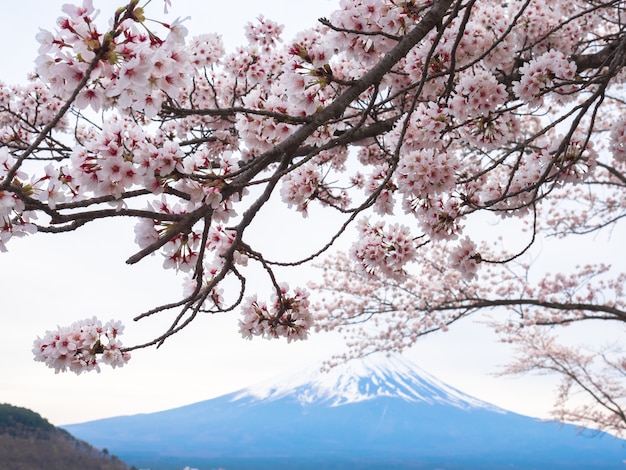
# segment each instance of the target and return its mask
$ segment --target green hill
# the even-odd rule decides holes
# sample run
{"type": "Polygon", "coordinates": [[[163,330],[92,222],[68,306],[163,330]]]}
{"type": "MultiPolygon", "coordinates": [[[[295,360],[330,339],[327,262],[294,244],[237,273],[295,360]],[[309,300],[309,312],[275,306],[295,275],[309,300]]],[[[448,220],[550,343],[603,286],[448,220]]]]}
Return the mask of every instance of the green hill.
{"type": "Polygon", "coordinates": [[[70,469],[93,470],[129,470],[129,467],[116,457],[109,454],[106,450],[100,451],[83,441],[77,439],[67,432],[54,426],[38,414],[28,409],[0,403],[0,460],[3,470],[66,470],[70,469]]]}

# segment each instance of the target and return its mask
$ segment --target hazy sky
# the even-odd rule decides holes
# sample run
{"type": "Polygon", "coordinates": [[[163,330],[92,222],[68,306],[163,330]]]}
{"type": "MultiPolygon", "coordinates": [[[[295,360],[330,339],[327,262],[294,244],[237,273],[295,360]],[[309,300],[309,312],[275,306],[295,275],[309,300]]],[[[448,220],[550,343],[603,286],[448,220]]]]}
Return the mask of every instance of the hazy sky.
{"type": "MultiPolygon", "coordinates": [[[[132,223],[128,220],[93,224],[75,233],[56,236],[41,234],[9,242],[9,253],[0,254],[2,332],[0,374],[0,401],[31,408],[58,425],[117,415],[156,411],[211,398],[329,356],[341,350],[341,339],[333,336],[315,336],[307,342],[289,345],[281,341],[243,341],[237,331],[237,315],[198,319],[193,326],[170,340],[159,350],[135,351],[129,365],[116,371],[104,366],[101,374],[57,374],[31,358],[32,341],[47,330],[95,315],[104,320],[123,319],[127,329],[121,339],[128,345],[144,341],[161,332],[171,320],[170,316],[135,324],[130,321],[134,315],[162,303],[179,299],[181,282],[173,273],[162,270],[158,255],[130,268],[123,262],[135,249],[132,223]]],[[[468,324],[462,329],[423,340],[407,355],[435,376],[468,393],[508,409],[534,415],[543,415],[549,406],[550,380],[530,378],[495,379],[491,374],[506,360],[507,350],[479,325],[468,324]]],[[[212,31],[222,33],[229,48],[244,41],[241,27],[261,13],[286,25],[285,39],[299,29],[314,24],[316,18],[329,15],[336,2],[332,0],[297,2],[297,11],[292,0],[240,0],[236,2],[201,2],[189,0],[173,0],[172,17],[191,16],[187,24],[191,35],[212,31]]],[[[52,30],[64,1],[54,0],[12,2],[10,10],[0,17],[0,37],[3,41],[4,66],[0,74],[0,79],[9,83],[19,82],[32,67],[38,47],[34,39],[39,27],[52,30]]],[[[293,215],[290,224],[295,232],[288,237],[272,223],[274,214],[265,213],[264,220],[258,225],[264,244],[271,248],[297,249],[309,246],[310,225],[298,225],[301,217],[293,215]]],[[[93,0],[103,17],[108,18],[118,2],[93,0]]],[[[162,11],[161,0],[153,0],[154,10],[162,11]]],[[[310,271],[292,275],[305,281],[310,271]]],[[[332,228],[333,220],[323,220],[322,225],[332,228]]]]}

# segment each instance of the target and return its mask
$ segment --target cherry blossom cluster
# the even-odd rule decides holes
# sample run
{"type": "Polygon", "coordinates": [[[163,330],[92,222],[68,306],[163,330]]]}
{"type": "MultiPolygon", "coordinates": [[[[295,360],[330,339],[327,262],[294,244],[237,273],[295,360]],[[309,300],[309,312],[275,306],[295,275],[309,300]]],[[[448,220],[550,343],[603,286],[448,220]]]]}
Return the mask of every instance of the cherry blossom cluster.
{"type": "Polygon", "coordinates": [[[431,101],[424,103],[419,103],[411,115],[408,127],[403,138],[403,148],[408,152],[415,150],[424,150],[429,149],[442,150],[445,146],[447,141],[446,137],[446,133],[451,120],[448,107],[445,103],[438,103],[431,101]]]}
{"type": "Polygon", "coordinates": [[[208,33],[192,38],[190,45],[191,57],[190,59],[194,67],[199,70],[206,67],[210,67],[219,63],[225,52],[221,36],[214,33],[208,33]]]}
{"type": "Polygon", "coordinates": [[[255,336],[270,338],[286,337],[288,342],[306,339],[313,324],[313,319],[310,310],[309,294],[306,290],[297,288],[293,293],[289,293],[289,287],[284,283],[280,288],[280,294],[275,294],[270,304],[258,300],[256,295],[247,298],[242,305],[242,317],[239,322],[240,331],[243,337],[249,339],[255,336]]]}
{"type": "Polygon", "coordinates": [[[610,149],[615,160],[619,162],[626,162],[626,119],[622,118],[617,118],[611,130],[610,137],[610,149]]]}
{"type": "Polygon", "coordinates": [[[263,16],[259,16],[256,23],[248,23],[245,28],[245,33],[249,43],[260,47],[259,53],[266,53],[275,47],[277,42],[280,41],[280,36],[284,27],[275,22],[265,18],[263,16]]]}
{"type": "Polygon", "coordinates": [[[381,275],[396,278],[405,274],[405,265],[414,260],[417,254],[416,242],[412,239],[410,229],[406,226],[398,224],[391,224],[387,230],[384,222],[371,223],[366,219],[359,221],[359,239],[351,248],[351,255],[363,271],[372,275],[381,275]]]}
{"type": "Polygon", "coordinates": [[[375,213],[382,216],[394,214],[395,210],[396,202],[394,195],[398,188],[389,180],[389,169],[388,165],[384,164],[375,166],[364,185],[359,176],[353,180],[357,186],[364,186],[368,194],[373,194],[379,192],[373,207],[375,213]]]}
{"type": "Polygon", "coordinates": [[[464,237],[460,242],[452,251],[451,255],[450,266],[460,272],[465,280],[470,280],[475,276],[479,265],[482,259],[480,254],[477,250],[475,243],[468,237],[464,237]]]}
{"type": "MultiPolygon", "coordinates": [[[[23,207],[23,202],[16,196],[7,191],[0,191],[0,220],[3,220],[5,224],[10,222],[10,216],[15,210],[20,211],[23,207]]],[[[0,149],[0,181],[4,180],[9,171],[15,163],[15,158],[9,154],[7,148],[5,147],[0,149]]],[[[22,172],[20,176],[26,179],[26,174],[22,172]]]]}
{"type": "Polygon", "coordinates": [[[471,72],[468,71],[459,73],[458,82],[455,88],[455,95],[450,101],[449,108],[454,117],[461,122],[468,119],[487,116],[491,113],[495,111],[507,101],[506,90],[504,85],[498,81],[492,73],[486,70],[479,69],[471,72]]]}
{"type": "MultiPolygon", "coordinates": [[[[210,229],[206,247],[208,249],[216,254],[215,260],[213,264],[208,266],[210,272],[214,272],[223,266],[225,262],[224,255],[225,257],[227,251],[230,250],[235,240],[236,232],[221,225],[215,225],[210,229]]],[[[233,263],[242,266],[246,266],[248,263],[248,255],[244,252],[238,250],[234,250],[232,255],[233,257],[233,263]]]]}
{"type": "MultiPolygon", "coordinates": [[[[340,28],[353,31],[376,32],[383,32],[393,35],[401,35],[411,28],[419,18],[419,8],[432,3],[428,0],[420,2],[399,2],[389,1],[379,2],[372,0],[340,0],[339,5],[340,9],[330,17],[331,23],[340,28]]],[[[383,35],[377,36],[361,36],[344,32],[331,32],[329,37],[339,50],[345,51],[352,57],[370,62],[386,52],[393,46],[393,41],[383,35]]]]}
{"type": "MultiPolygon", "coordinates": [[[[24,212],[24,202],[14,194],[8,191],[0,190],[0,252],[7,252],[6,243],[14,236],[20,237],[36,232],[36,227],[31,223],[34,216],[32,213],[24,212]]],[[[7,152],[6,146],[0,149],[0,184],[6,179],[8,172],[15,163],[15,158],[7,152]]],[[[23,172],[17,172],[16,178],[26,179],[27,175],[23,172]]]]}
{"type": "MultiPolygon", "coordinates": [[[[597,164],[598,154],[594,147],[593,142],[585,134],[577,133],[570,137],[566,150],[561,152],[558,158],[554,159],[554,168],[553,172],[556,176],[556,180],[561,183],[569,183],[576,184],[582,182],[595,172],[597,164]]],[[[559,144],[554,144],[550,150],[554,153],[557,152],[559,144]]],[[[563,139],[558,140],[563,141],[563,139]]]]}
{"type": "Polygon", "coordinates": [[[289,173],[282,181],[281,196],[283,202],[287,203],[288,207],[297,206],[297,210],[301,212],[303,216],[307,216],[307,207],[309,203],[316,195],[321,179],[318,165],[312,164],[308,164],[300,167],[289,173]]]}
{"type": "Polygon", "coordinates": [[[424,199],[430,196],[450,192],[455,186],[456,173],[461,167],[456,155],[442,151],[428,150],[419,152],[408,152],[402,156],[396,172],[396,179],[399,192],[409,198],[419,198],[424,199]]]}
{"type": "Polygon", "coordinates": [[[454,240],[462,233],[463,229],[461,224],[462,216],[462,206],[463,202],[459,197],[439,196],[433,196],[422,200],[406,199],[404,201],[405,212],[414,214],[418,219],[419,225],[425,234],[434,240],[454,240]]]}
{"type": "Polygon", "coordinates": [[[521,76],[521,80],[513,85],[513,90],[519,98],[530,106],[540,106],[543,102],[543,97],[546,93],[551,92],[559,95],[562,100],[568,95],[572,95],[577,89],[573,82],[576,75],[576,64],[568,59],[562,52],[552,49],[547,52],[533,59],[521,67],[520,72],[521,76]]]}
{"type": "Polygon", "coordinates": [[[121,109],[127,108],[141,111],[149,118],[155,116],[168,95],[176,95],[181,88],[187,85],[192,71],[184,46],[185,28],[179,24],[168,25],[170,32],[164,41],[152,33],[136,26],[145,20],[143,8],[134,5],[132,10],[128,7],[118,10],[116,30],[106,33],[99,32],[95,19],[98,12],[94,9],[91,1],[85,1],[82,7],[66,4],[63,9],[67,16],[58,21],[59,30],[55,33],[43,29],[37,37],[40,44],[37,66],[37,75],[50,85],[53,94],[66,99],[81,81],[87,79],[89,84],[82,89],[76,99],[75,105],[81,109],[89,107],[97,111],[115,106],[121,109]],[[94,71],[89,70],[93,60],[97,60],[94,71]]]}
{"type": "Polygon", "coordinates": [[[95,370],[99,372],[101,363],[109,365],[114,368],[124,366],[130,358],[130,353],[123,350],[119,337],[123,332],[124,328],[120,321],[110,321],[103,325],[101,321],[93,317],[93,318],[75,322],[67,327],[60,327],[56,330],[46,332],[43,338],[38,337],[34,342],[33,351],[36,361],[44,362],[47,366],[54,369],[55,373],[69,371],[79,374],[84,371],[95,370]]]}

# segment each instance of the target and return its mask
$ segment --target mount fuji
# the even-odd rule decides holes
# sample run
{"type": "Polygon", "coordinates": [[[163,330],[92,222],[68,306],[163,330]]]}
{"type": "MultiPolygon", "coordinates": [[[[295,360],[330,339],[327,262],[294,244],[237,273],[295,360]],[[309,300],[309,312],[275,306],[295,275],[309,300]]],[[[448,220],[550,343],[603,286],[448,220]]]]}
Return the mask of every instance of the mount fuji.
{"type": "Polygon", "coordinates": [[[210,400],[162,412],[119,417],[64,426],[70,433],[98,447],[107,449],[132,465],[153,470],[181,470],[185,465],[204,470],[217,469],[442,469],[626,469],[626,442],[602,433],[582,432],[575,426],[546,422],[509,412],[479,400],[443,383],[400,356],[378,355],[346,363],[323,373],[318,366],[210,400]]]}

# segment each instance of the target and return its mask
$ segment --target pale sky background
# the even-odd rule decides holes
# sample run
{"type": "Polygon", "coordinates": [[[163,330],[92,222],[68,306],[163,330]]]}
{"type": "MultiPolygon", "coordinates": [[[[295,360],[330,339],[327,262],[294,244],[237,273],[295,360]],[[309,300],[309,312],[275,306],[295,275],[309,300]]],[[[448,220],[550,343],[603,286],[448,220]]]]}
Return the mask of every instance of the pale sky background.
{"type": "MultiPolygon", "coordinates": [[[[159,304],[180,299],[182,279],[162,269],[159,255],[131,267],[124,262],[135,250],[132,220],[92,224],[78,232],[56,236],[44,234],[9,241],[9,253],[0,253],[0,312],[2,319],[0,350],[0,401],[33,409],[57,425],[86,421],[103,417],[159,411],[215,397],[311,363],[341,351],[341,337],[315,335],[307,342],[288,345],[285,341],[243,340],[237,331],[237,313],[222,317],[200,318],[189,328],[168,341],[162,348],[135,351],[129,365],[114,371],[104,365],[102,373],[58,374],[32,359],[32,341],[49,329],[95,315],[102,320],[121,319],[127,325],[122,340],[126,346],[142,342],[162,332],[175,313],[153,320],[133,324],[132,317],[159,304]]],[[[552,402],[553,381],[542,377],[496,378],[492,375],[505,360],[509,351],[481,326],[467,321],[461,328],[422,340],[406,355],[432,374],[467,393],[507,409],[534,416],[545,416],[552,402]]],[[[222,33],[228,50],[244,42],[243,25],[260,14],[286,25],[285,40],[300,29],[312,25],[318,17],[329,15],[339,1],[243,0],[233,2],[174,0],[170,18],[190,16],[190,36],[211,31],[222,33]]],[[[0,18],[0,37],[4,45],[0,81],[19,83],[32,68],[38,46],[34,38],[40,27],[52,30],[65,1],[57,0],[11,2],[0,18]]],[[[324,213],[313,211],[306,225],[297,213],[277,224],[278,214],[266,210],[256,229],[260,231],[259,248],[274,249],[278,256],[288,260],[289,252],[308,252],[325,241],[317,238],[323,230],[331,231],[334,221],[315,217],[324,213]],[[312,229],[317,236],[311,240],[312,229]]],[[[562,244],[541,248],[560,263],[573,263],[570,245],[562,244]]],[[[108,18],[119,2],[93,0],[102,17],[108,18]]],[[[312,270],[289,275],[305,283],[312,270]]],[[[153,11],[162,11],[162,0],[153,0],[153,11]]],[[[268,291],[262,290],[259,297],[269,298],[268,291]]],[[[254,291],[254,282],[249,282],[250,292],[254,291]]],[[[592,243],[604,243],[605,237],[592,243]]]]}

